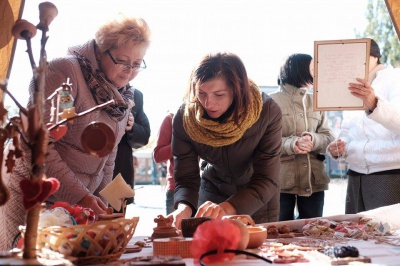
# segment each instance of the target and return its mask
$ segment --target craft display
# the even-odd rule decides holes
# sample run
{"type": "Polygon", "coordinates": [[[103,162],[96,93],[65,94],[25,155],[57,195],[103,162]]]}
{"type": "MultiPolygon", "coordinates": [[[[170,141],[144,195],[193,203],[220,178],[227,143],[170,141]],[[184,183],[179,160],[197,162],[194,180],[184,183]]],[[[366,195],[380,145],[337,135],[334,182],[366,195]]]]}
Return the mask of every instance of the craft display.
{"type": "Polygon", "coordinates": [[[267,238],[267,236],[268,232],[266,228],[261,226],[248,226],[247,229],[249,234],[249,238],[247,246],[247,249],[254,249],[260,247],[264,242],[267,238]]]}
{"type": "MultiPolygon", "coordinates": [[[[66,252],[79,257],[94,258],[100,261],[108,261],[119,257],[123,252],[137,225],[138,217],[93,223],[90,224],[91,214],[76,217],[75,222],[84,223],[67,227],[55,227],[39,228],[39,217],[43,209],[42,204],[51,195],[57,191],[60,185],[57,177],[46,177],[45,157],[50,137],[56,141],[62,138],[67,132],[67,128],[64,124],[68,122],[72,123],[80,117],[111,104],[114,99],[77,114],[74,107],[74,100],[71,95],[72,85],[68,80],[57,89],[46,99],[44,98],[45,84],[45,74],[48,66],[46,50],[45,48],[48,38],[49,25],[59,13],[54,3],[44,2],[39,5],[39,22],[36,26],[24,19],[17,20],[12,30],[13,37],[26,42],[29,59],[33,74],[33,81],[34,87],[30,100],[28,108],[23,107],[9,91],[6,80],[0,81],[0,89],[12,99],[19,108],[19,116],[7,118],[7,111],[4,107],[3,99],[0,99],[0,123],[6,127],[0,129],[0,145],[2,149],[0,158],[3,162],[4,145],[7,140],[12,140],[12,145],[7,154],[5,164],[8,174],[13,171],[15,160],[24,156],[20,148],[20,142],[24,143],[29,149],[31,161],[26,162],[32,166],[30,175],[21,181],[20,185],[23,195],[23,204],[27,212],[24,230],[24,237],[22,259],[36,259],[41,251],[37,246],[41,247],[48,246],[52,249],[61,253],[66,252]],[[40,44],[39,64],[36,65],[33,54],[31,42],[38,30],[42,32],[40,44]],[[44,106],[46,101],[51,101],[51,115],[49,121],[44,120],[44,106]],[[109,242],[101,245],[101,240],[109,242]]],[[[81,140],[86,152],[94,156],[103,157],[111,151],[110,146],[114,147],[115,139],[114,133],[100,123],[93,122],[89,126],[81,140]],[[96,145],[91,141],[96,140],[96,145]],[[94,139],[93,134],[97,134],[94,139]]],[[[3,182],[0,168],[0,205],[4,205],[10,198],[10,193],[3,182]]]]}
{"type": "Polygon", "coordinates": [[[66,256],[72,256],[77,258],[80,265],[87,264],[99,264],[117,260],[125,251],[128,243],[134,234],[139,218],[138,216],[131,219],[119,218],[114,220],[98,221],[94,223],[86,225],[77,225],[69,227],[53,226],[39,230],[38,243],[40,248],[47,248],[60,253],[66,256]]]}
{"type": "Polygon", "coordinates": [[[115,210],[119,211],[122,209],[124,214],[125,213],[126,205],[126,198],[130,198],[135,196],[135,193],[131,186],[126,183],[121,174],[118,174],[104,189],[99,192],[99,193],[115,210]]]}
{"type": "Polygon", "coordinates": [[[172,225],[173,219],[170,215],[170,217],[165,217],[161,215],[158,215],[154,220],[154,221],[157,225],[157,226],[153,228],[153,232],[151,236],[151,239],[164,238],[174,237],[179,236],[179,232],[178,232],[177,228],[173,227],[172,225]]]}
{"type": "MultiPolygon", "coordinates": [[[[91,208],[86,208],[81,206],[77,204],[71,206],[69,203],[65,202],[55,202],[50,208],[50,213],[54,213],[56,211],[60,209],[63,209],[68,213],[73,224],[87,225],[96,222],[97,218],[94,212],[91,208]]],[[[40,223],[43,223],[44,217],[47,212],[45,211],[41,213],[40,219],[40,223]]],[[[54,224],[46,223],[51,225],[48,226],[54,226],[59,224],[52,223],[54,224]]],[[[47,226],[40,226],[43,228],[49,227],[47,226]]]]}
{"type": "MultiPolygon", "coordinates": [[[[21,188],[23,192],[24,205],[27,211],[23,258],[28,259],[36,258],[37,254],[36,244],[39,216],[41,209],[41,204],[48,196],[57,191],[59,185],[56,179],[48,181],[45,172],[45,155],[47,151],[48,135],[49,133],[43,120],[44,90],[44,73],[47,69],[46,54],[45,46],[48,38],[47,33],[51,22],[57,16],[58,11],[54,4],[47,2],[39,4],[39,24],[36,26],[25,20],[17,20],[12,30],[13,36],[18,39],[25,40],[27,44],[27,50],[31,66],[33,71],[34,91],[31,98],[32,100],[28,109],[21,106],[7,89],[7,82],[3,81],[0,86],[2,90],[10,96],[20,109],[20,119],[10,119],[5,129],[3,129],[2,146],[4,150],[4,138],[20,139],[27,144],[32,154],[30,163],[36,167],[32,167],[31,175],[21,182],[21,188]],[[38,28],[42,33],[39,64],[37,67],[33,56],[31,45],[31,40],[36,34],[38,28]]],[[[11,173],[16,157],[10,156],[10,150],[7,158],[11,166],[6,170],[11,173]]],[[[3,195],[1,204],[5,204],[9,197],[3,195]]],[[[3,185],[1,194],[6,195],[9,193],[3,185]]],[[[6,122],[4,113],[0,118],[1,124],[6,122]]],[[[19,142],[13,142],[14,147],[18,148],[19,142]]],[[[4,110],[3,101],[0,101],[2,109],[4,110]]],[[[14,151],[12,154],[16,155],[14,151]]]]}
{"type": "Polygon", "coordinates": [[[273,262],[269,259],[249,251],[238,249],[240,240],[242,235],[241,230],[235,223],[228,219],[216,220],[218,219],[212,219],[214,220],[206,221],[198,226],[194,234],[190,250],[195,262],[201,265],[206,265],[212,263],[224,262],[232,260],[235,255],[242,254],[262,260],[269,263],[273,262]]]}
{"type": "Polygon", "coordinates": [[[212,219],[208,217],[192,217],[188,218],[182,219],[181,224],[181,229],[183,237],[193,237],[193,235],[199,225],[206,221],[208,221],[212,219]]]}
{"type": "Polygon", "coordinates": [[[179,256],[182,258],[192,258],[191,249],[192,239],[190,238],[176,237],[173,237],[169,238],[163,238],[153,239],[153,254],[156,256],[179,256]]]}

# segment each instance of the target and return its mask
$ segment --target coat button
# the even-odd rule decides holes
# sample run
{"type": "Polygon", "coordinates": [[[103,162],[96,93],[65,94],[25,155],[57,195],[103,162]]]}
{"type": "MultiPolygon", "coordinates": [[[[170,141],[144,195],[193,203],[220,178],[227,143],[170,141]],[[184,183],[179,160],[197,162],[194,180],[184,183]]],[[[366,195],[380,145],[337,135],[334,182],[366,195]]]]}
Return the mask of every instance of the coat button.
{"type": "Polygon", "coordinates": [[[307,164],[305,163],[304,162],[303,167],[307,167],[307,164]]]}
{"type": "Polygon", "coordinates": [[[299,116],[302,117],[303,117],[303,113],[299,113],[299,116]]]}

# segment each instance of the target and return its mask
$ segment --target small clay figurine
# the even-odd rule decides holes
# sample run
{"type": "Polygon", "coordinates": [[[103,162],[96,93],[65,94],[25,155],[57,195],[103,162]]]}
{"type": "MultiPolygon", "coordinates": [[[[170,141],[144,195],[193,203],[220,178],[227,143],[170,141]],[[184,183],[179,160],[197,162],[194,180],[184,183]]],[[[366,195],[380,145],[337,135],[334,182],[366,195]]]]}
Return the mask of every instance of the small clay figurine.
{"type": "Polygon", "coordinates": [[[152,239],[161,238],[166,238],[179,236],[179,234],[176,228],[172,226],[173,217],[165,217],[161,215],[158,215],[154,220],[154,222],[158,225],[154,228],[153,229],[153,233],[151,237],[152,239]]]}

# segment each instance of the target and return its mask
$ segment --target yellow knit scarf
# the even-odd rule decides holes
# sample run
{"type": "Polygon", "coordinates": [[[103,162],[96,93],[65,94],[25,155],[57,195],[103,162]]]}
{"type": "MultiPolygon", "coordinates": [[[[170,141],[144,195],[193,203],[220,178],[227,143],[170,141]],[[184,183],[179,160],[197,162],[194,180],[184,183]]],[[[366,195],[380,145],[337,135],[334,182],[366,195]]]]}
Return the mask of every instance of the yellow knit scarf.
{"type": "Polygon", "coordinates": [[[204,110],[200,103],[197,102],[193,103],[187,103],[184,111],[183,120],[183,125],[186,132],[194,141],[214,147],[219,147],[229,145],[239,140],[247,129],[251,127],[259,118],[262,110],[262,99],[260,90],[255,83],[250,82],[251,97],[250,104],[247,108],[247,115],[244,115],[243,111],[239,112],[239,120],[240,128],[234,123],[232,114],[225,122],[220,123],[207,119],[203,118],[204,110]]]}

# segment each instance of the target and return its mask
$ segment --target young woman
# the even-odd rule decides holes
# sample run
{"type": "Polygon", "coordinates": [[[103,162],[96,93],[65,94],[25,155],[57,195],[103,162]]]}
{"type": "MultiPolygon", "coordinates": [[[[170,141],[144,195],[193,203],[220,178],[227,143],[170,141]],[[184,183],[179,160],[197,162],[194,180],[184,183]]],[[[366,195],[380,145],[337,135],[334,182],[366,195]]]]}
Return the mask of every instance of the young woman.
{"type": "Polygon", "coordinates": [[[176,184],[174,197],[176,210],[172,214],[175,224],[179,229],[182,218],[207,216],[220,219],[223,215],[250,214],[256,223],[276,221],[278,217],[279,203],[279,180],[281,137],[281,112],[279,106],[268,96],[260,91],[257,86],[248,78],[244,64],[237,55],[229,53],[218,53],[205,56],[192,73],[184,103],[174,117],[173,125],[172,149],[174,157],[174,176],[176,184]]]}

